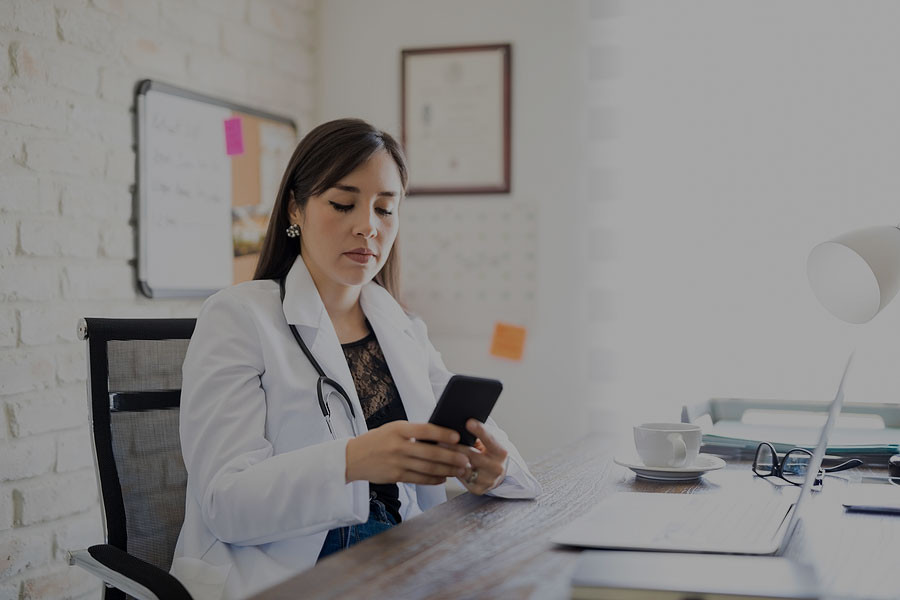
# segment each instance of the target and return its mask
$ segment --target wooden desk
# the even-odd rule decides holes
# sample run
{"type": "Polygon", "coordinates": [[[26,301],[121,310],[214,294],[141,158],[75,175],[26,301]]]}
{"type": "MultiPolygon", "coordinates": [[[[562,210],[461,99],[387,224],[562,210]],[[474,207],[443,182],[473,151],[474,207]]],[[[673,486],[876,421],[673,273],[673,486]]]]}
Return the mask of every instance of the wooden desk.
{"type": "MultiPolygon", "coordinates": [[[[630,471],[612,463],[612,445],[597,436],[589,436],[551,454],[530,466],[545,490],[535,501],[502,500],[464,494],[399,526],[326,559],[312,569],[255,597],[259,600],[310,598],[510,598],[560,599],[569,598],[569,580],[580,550],[557,547],[548,540],[554,531],[587,511],[605,496],[616,491],[646,491],[666,493],[711,493],[740,486],[771,486],[769,482],[753,476],[747,463],[731,462],[726,469],[709,474],[697,483],[669,484],[637,480],[630,471]]],[[[845,513],[839,502],[842,481],[827,476],[823,491],[813,494],[785,555],[814,564],[829,598],[900,598],[900,517],[845,513]]]]}

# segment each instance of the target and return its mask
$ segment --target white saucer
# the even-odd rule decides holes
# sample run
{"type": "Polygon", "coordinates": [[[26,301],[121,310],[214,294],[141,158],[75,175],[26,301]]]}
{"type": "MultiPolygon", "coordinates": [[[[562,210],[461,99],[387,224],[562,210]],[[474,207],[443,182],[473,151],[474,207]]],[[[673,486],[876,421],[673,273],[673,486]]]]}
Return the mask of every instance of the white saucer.
{"type": "Polygon", "coordinates": [[[693,465],[678,467],[650,467],[645,465],[636,457],[629,456],[625,458],[614,457],[614,462],[619,465],[630,469],[636,473],[638,477],[658,481],[691,481],[699,478],[706,473],[712,471],[724,468],[727,463],[722,459],[712,455],[700,453],[693,465]]]}

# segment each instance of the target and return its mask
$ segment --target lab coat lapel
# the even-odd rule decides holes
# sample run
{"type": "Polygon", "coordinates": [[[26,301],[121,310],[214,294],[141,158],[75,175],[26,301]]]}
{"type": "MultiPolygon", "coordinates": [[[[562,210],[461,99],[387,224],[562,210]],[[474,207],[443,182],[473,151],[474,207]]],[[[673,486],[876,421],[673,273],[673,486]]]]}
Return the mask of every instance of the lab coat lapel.
{"type": "MultiPolygon", "coordinates": [[[[361,406],[346,359],[330,318],[326,310],[313,280],[302,258],[298,256],[286,278],[283,309],[287,322],[296,326],[302,338],[326,375],[339,383],[347,393],[355,412],[357,432],[363,433],[367,430],[361,406]]],[[[332,415],[336,418],[345,412],[342,407],[331,405],[332,415]]]]}
{"type": "Polygon", "coordinates": [[[428,374],[427,356],[413,336],[412,323],[395,299],[383,287],[371,281],[362,288],[360,301],[362,308],[368,319],[377,338],[402,401],[409,422],[426,422],[429,416],[434,403],[433,393],[428,374]]]}
{"type": "MultiPolygon", "coordinates": [[[[427,355],[414,338],[410,319],[389,292],[375,282],[370,282],[362,287],[360,299],[361,306],[373,329],[400,395],[409,422],[426,422],[434,405],[434,395],[428,375],[427,355]]],[[[298,256],[286,279],[283,309],[287,323],[296,325],[300,334],[327,375],[340,383],[350,398],[357,416],[357,431],[366,432],[365,420],[346,359],[329,316],[303,260],[298,256]]]]}

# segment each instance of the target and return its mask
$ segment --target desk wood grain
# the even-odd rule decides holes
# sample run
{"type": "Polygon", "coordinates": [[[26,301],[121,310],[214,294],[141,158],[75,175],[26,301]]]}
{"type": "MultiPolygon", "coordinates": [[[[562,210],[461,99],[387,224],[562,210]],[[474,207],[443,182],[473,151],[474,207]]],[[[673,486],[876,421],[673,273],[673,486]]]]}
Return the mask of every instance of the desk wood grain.
{"type": "MultiPolygon", "coordinates": [[[[586,512],[607,495],[621,490],[666,493],[715,493],[740,487],[749,491],[774,484],[751,476],[747,463],[735,463],[694,483],[659,483],[639,480],[628,470],[613,464],[613,445],[599,436],[590,436],[550,454],[530,466],[545,490],[537,500],[505,500],[464,494],[386,532],[323,560],[315,567],[255,597],[259,600],[310,598],[424,598],[561,599],[569,597],[569,580],[580,550],[558,547],[548,540],[554,531],[586,512]]],[[[787,555],[815,565],[829,593],[834,598],[900,598],[900,580],[893,574],[900,562],[900,518],[844,513],[836,499],[842,483],[829,477],[823,492],[815,495],[789,546],[787,555]]]]}

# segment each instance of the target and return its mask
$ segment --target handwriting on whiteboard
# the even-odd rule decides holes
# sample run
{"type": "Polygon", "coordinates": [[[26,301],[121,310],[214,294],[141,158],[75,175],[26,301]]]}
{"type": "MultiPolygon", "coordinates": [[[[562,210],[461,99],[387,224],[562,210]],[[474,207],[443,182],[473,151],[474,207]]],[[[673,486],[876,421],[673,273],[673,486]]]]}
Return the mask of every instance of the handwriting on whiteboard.
{"type": "Polygon", "coordinates": [[[142,204],[147,236],[147,281],[167,287],[185,289],[217,289],[231,284],[232,274],[230,261],[222,259],[231,255],[231,183],[230,158],[226,155],[223,121],[231,116],[231,110],[185,98],[151,91],[146,96],[145,138],[143,142],[142,191],[146,196],[142,204]]]}

